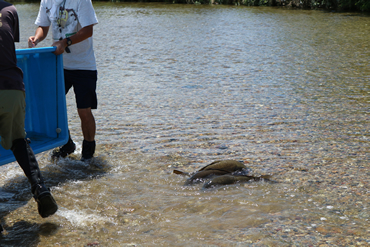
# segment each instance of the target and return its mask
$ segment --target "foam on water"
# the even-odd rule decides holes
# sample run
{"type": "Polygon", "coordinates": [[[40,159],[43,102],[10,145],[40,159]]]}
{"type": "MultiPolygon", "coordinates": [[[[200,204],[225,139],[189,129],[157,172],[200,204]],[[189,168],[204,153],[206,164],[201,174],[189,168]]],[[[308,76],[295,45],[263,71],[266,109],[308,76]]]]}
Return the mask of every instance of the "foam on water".
{"type": "Polygon", "coordinates": [[[24,176],[23,170],[21,168],[16,162],[12,162],[12,163],[2,166],[0,166],[0,184],[2,185],[6,183],[6,182],[19,176],[24,176]]]}
{"type": "Polygon", "coordinates": [[[73,226],[90,226],[96,223],[101,224],[108,222],[115,224],[117,224],[112,218],[104,217],[92,213],[88,213],[82,210],[69,210],[65,208],[59,208],[56,214],[64,218],[70,222],[73,226]]]}

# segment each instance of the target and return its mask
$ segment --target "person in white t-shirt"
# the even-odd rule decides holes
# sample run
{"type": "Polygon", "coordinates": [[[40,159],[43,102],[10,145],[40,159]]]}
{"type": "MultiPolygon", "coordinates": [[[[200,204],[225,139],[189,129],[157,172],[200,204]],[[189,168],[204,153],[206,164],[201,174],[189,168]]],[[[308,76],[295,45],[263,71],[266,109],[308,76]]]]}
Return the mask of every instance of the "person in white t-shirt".
{"type": "MultiPolygon", "coordinates": [[[[95,150],[95,138],[96,128],[95,119],[92,113],[92,109],[97,109],[96,83],[97,81],[97,71],[93,46],[93,26],[98,23],[97,18],[91,0],[42,0],[40,6],[39,12],[35,23],[38,27],[34,36],[29,37],[28,44],[30,48],[34,47],[40,42],[46,38],[51,24],[53,42],[52,46],[56,46],[55,55],[63,54],[64,73],[66,94],[73,85],[75,94],[78,113],[81,121],[81,126],[84,139],[82,147],[82,161],[88,161],[93,157],[95,150]]],[[[56,159],[65,157],[75,151],[76,147],[69,134],[69,140],[66,144],[52,152],[52,158],[56,159]]]]}

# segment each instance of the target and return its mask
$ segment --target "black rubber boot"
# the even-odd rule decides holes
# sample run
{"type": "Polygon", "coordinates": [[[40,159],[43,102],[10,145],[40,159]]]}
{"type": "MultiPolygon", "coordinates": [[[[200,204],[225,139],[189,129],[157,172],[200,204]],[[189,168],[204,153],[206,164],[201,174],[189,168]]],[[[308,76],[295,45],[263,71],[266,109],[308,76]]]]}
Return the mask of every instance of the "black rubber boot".
{"type": "Polygon", "coordinates": [[[82,154],[81,161],[87,161],[94,157],[93,156],[95,152],[95,149],[96,145],[95,141],[91,141],[91,142],[84,140],[83,139],[82,150],[82,154]]]}
{"type": "Polygon", "coordinates": [[[58,207],[56,203],[49,190],[49,189],[46,188],[44,184],[37,184],[36,186],[32,188],[34,196],[34,198],[38,205],[38,211],[42,218],[46,218],[47,217],[54,214],[58,209],[58,207]]]}
{"type": "Polygon", "coordinates": [[[58,207],[56,203],[49,190],[45,187],[43,178],[42,178],[38,163],[32,149],[28,144],[27,140],[23,139],[18,139],[13,142],[11,149],[17,161],[23,170],[31,185],[31,191],[38,205],[38,211],[40,215],[44,218],[49,216],[53,214],[57,211],[58,207]]]}
{"type": "Polygon", "coordinates": [[[69,134],[69,139],[67,143],[61,147],[53,150],[51,157],[53,160],[61,158],[65,158],[66,157],[70,154],[74,152],[76,148],[76,146],[71,137],[70,132],[69,134]]]}
{"type": "Polygon", "coordinates": [[[20,165],[29,181],[31,185],[31,187],[35,186],[37,184],[43,184],[44,182],[39,169],[38,163],[36,159],[32,149],[29,145],[27,140],[25,139],[18,139],[14,141],[12,146],[11,149],[19,165],[20,165]]]}

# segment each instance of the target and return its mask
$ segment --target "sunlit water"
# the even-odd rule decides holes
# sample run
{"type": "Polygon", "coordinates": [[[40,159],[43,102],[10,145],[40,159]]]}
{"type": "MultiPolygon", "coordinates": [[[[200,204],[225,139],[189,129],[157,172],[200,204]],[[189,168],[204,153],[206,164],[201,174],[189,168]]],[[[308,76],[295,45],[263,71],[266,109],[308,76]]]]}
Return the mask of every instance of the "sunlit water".
{"type": "MultiPolygon", "coordinates": [[[[0,246],[280,246],[349,246],[365,246],[370,244],[369,199],[370,194],[369,145],[370,67],[370,17],[356,14],[264,8],[198,5],[93,3],[100,23],[94,27],[94,41],[99,73],[98,89],[99,109],[94,111],[97,124],[97,157],[91,165],[78,162],[82,138],[79,119],[76,113],[73,92],[66,96],[71,132],[79,146],[72,158],[53,164],[47,152],[37,155],[43,174],[59,205],[59,210],[55,216],[43,220],[38,214],[25,178],[16,163],[1,167],[0,216],[6,231],[0,238],[0,246]],[[277,183],[260,182],[229,186],[203,191],[201,185],[183,186],[185,178],[171,173],[175,169],[191,172],[215,160],[234,159],[244,161],[254,175],[270,174],[277,183]]],[[[17,5],[21,23],[21,41],[16,48],[26,48],[27,38],[34,33],[38,4],[17,5]]],[[[50,46],[50,38],[40,46],[50,46]]]]}

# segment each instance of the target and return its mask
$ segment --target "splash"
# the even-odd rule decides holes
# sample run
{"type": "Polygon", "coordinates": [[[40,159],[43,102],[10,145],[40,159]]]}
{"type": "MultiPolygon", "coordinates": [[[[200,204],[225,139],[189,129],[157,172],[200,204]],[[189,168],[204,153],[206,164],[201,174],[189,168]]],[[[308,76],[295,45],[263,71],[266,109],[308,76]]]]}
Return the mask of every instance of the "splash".
{"type": "Polygon", "coordinates": [[[109,222],[114,224],[118,224],[112,220],[114,219],[100,216],[95,214],[87,213],[83,211],[77,210],[69,210],[65,208],[60,208],[56,214],[62,217],[63,217],[67,220],[74,226],[90,226],[96,223],[100,224],[102,223],[109,222]]]}

